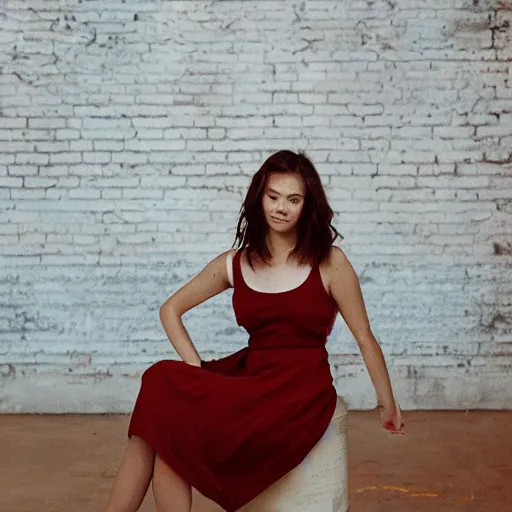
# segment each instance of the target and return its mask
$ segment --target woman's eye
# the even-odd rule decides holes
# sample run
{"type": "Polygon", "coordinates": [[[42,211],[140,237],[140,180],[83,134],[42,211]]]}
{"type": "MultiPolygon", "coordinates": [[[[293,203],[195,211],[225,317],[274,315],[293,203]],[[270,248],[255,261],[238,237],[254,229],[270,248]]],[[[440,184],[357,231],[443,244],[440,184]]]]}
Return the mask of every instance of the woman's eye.
{"type": "Polygon", "coordinates": [[[278,198],[275,196],[270,196],[269,194],[269,198],[273,200],[276,200],[278,198]]]}

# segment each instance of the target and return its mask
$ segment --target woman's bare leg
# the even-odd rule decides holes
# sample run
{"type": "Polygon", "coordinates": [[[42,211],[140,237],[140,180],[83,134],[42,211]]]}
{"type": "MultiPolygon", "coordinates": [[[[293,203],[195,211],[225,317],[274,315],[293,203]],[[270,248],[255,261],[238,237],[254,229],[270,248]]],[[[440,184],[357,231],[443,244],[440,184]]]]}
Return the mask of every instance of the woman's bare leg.
{"type": "Polygon", "coordinates": [[[106,512],[136,512],[139,508],[145,496],[152,477],[155,453],[149,444],[142,439],[136,436],[132,436],[128,441],[121,464],[117,473],[109,499],[106,510],[106,512]]]}
{"type": "Polygon", "coordinates": [[[190,512],[192,504],[192,490],[190,485],[184,480],[168,465],[157,454],[155,458],[152,485],[154,497],[158,512],[190,512]]]}

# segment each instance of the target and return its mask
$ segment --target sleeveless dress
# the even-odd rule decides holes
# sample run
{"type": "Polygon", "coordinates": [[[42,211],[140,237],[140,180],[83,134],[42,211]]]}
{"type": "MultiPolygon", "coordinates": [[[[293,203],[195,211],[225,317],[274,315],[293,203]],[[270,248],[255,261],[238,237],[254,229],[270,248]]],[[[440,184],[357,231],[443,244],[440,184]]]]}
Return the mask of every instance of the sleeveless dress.
{"type": "Polygon", "coordinates": [[[200,368],[181,361],[165,360],[153,365],[143,373],[141,386],[130,421],[128,436],[138,436],[148,442],[163,460],[194,488],[229,512],[235,512],[299,464],[322,437],[332,419],[337,400],[326,349],[327,337],[332,330],[337,310],[336,305],[324,289],[318,264],[312,268],[306,280],[296,288],[284,292],[272,293],[255,291],[244,282],[240,264],[240,251],[233,257],[233,306],[237,323],[246,329],[249,335],[248,346],[226,357],[202,362],[200,368]]]}

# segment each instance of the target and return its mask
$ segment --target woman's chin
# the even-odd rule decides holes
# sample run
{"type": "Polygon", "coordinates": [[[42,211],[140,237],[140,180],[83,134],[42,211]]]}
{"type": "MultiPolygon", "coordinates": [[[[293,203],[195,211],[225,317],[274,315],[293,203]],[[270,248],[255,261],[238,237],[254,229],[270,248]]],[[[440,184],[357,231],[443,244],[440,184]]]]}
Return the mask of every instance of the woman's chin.
{"type": "Polygon", "coordinates": [[[281,234],[288,234],[293,232],[294,230],[294,226],[291,226],[287,224],[280,224],[272,223],[274,224],[269,224],[270,230],[276,233],[281,234]]]}

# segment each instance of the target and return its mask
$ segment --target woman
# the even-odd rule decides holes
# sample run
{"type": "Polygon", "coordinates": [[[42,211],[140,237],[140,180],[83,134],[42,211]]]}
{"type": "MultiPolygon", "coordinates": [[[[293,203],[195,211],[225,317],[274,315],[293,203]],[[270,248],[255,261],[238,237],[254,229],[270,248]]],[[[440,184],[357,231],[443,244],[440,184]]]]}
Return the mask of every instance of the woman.
{"type": "Polygon", "coordinates": [[[395,433],[403,433],[400,411],[395,401],[382,352],[370,328],[357,276],[343,252],[332,244],[339,235],[331,224],[333,215],[316,169],[306,155],[281,150],[267,159],[253,178],[240,213],[235,243],[239,250],[225,252],[215,258],[194,278],[170,297],[159,311],[162,324],[171,342],[183,361],[160,361],[145,371],[129,429],[129,441],[107,505],[107,512],[135,511],[140,506],[151,480],[158,511],[189,512],[191,508],[191,485],[229,512],[234,512],[300,463],[324,434],[334,413],[336,397],[325,346],[338,310],[357,340],[376,391],[381,425],[395,433]],[[183,313],[232,286],[235,318],[250,334],[248,346],[227,357],[210,361],[201,360],[181,320],[183,313]]]}

